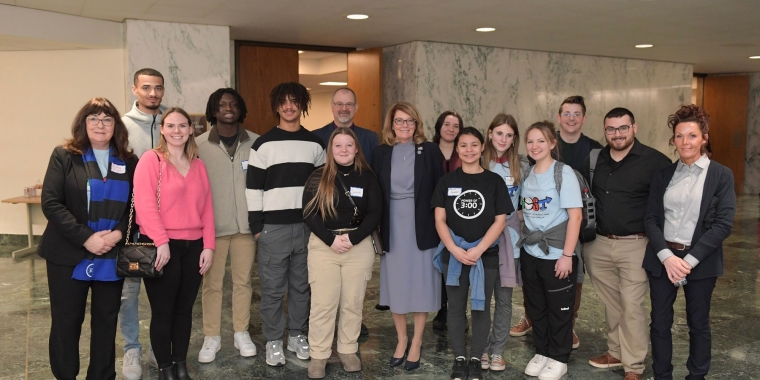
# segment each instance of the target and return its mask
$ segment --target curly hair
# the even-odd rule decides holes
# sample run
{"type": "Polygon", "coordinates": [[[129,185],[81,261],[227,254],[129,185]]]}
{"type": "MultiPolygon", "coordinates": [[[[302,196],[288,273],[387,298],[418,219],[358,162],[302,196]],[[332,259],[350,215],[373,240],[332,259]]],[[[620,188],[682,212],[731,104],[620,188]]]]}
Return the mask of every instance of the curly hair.
{"type": "Polygon", "coordinates": [[[270,102],[273,115],[278,121],[280,117],[277,109],[289,99],[297,105],[303,116],[307,116],[311,103],[311,97],[306,87],[296,82],[286,82],[278,85],[270,92],[270,102]]]}
{"type": "Polygon", "coordinates": [[[128,147],[128,133],[119,113],[115,106],[107,98],[96,97],[87,102],[79,111],[72,122],[71,131],[72,137],[65,142],[63,146],[65,150],[78,155],[83,155],[87,149],[91,145],[87,131],[86,120],[88,116],[103,113],[114,119],[114,132],[110,144],[114,149],[115,155],[124,161],[133,153],[128,147]]]}
{"type": "Polygon", "coordinates": [[[247,114],[247,110],[244,99],[242,97],[237,91],[231,88],[220,88],[210,95],[205,112],[206,119],[210,125],[216,125],[217,121],[216,114],[219,111],[221,99],[224,94],[232,94],[237,103],[237,107],[240,115],[238,119],[239,124],[243,122],[247,114]]]}
{"type": "MultiPolygon", "coordinates": [[[[693,122],[698,125],[704,138],[709,132],[710,117],[703,108],[693,104],[689,105],[683,105],[673,114],[668,117],[668,127],[672,130],[673,134],[669,141],[669,146],[674,146],[676,130],[677,125],[682,123],[693,122]]],[[[700,149],[701,154],[706,154],[706,144],[703,144],[700,149]]]]}

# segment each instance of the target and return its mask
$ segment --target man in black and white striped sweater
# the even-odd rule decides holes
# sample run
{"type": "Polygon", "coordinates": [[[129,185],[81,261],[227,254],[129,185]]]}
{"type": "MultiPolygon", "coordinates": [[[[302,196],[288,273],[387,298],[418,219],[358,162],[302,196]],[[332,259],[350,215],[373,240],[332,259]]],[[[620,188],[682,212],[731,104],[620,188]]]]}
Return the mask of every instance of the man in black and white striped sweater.
{"type": "Polygon", "coordinates": [[[261,294],[260,311],[262,319],[262,332],[266,340],[266,363],[271,366],[281,366],[285,364],[282,339],[286,328],[282,302],[287,289],[288,295],[288,350],[294,352],[299,359],[309,359],[309,344],[304,334],[310,307],[310,295],[307,265],[307,249],[310,232],[303,220],[302,198],[303,188],[309,175],[325,163],[325,153],[322,140],[300,125],[300,116],[308,114],[311,100],[307,89],[301,84],[290,82],[277,85],[269,95],[273,114],[279,120],[279,124],[257,139],[252,146],[248,163],[246,190],[250,229],[258,243],[258,269],[261,282],[261,294]]]}

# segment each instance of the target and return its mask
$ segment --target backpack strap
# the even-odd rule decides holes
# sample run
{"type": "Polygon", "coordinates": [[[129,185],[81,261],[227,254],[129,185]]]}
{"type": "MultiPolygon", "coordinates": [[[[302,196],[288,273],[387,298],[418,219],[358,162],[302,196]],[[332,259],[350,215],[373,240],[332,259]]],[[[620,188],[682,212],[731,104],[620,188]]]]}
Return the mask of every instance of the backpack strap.
{"type": "Polygon", "coordinates": [[[562,175],[562,171],[565,164],[563,162],[557,161],[555,162],[554,177],[555,183],[555,187],[558,193],[561,193],[562,181],[563,180],[562,175]]]}
{"type": "Polygon", "coordinates": [[[589,189],[591,189],[593,185],[593,180],[595,169],[601,149],[596,148],[598,149],[592,149],[590,152],[589,178],[589,189]]]}

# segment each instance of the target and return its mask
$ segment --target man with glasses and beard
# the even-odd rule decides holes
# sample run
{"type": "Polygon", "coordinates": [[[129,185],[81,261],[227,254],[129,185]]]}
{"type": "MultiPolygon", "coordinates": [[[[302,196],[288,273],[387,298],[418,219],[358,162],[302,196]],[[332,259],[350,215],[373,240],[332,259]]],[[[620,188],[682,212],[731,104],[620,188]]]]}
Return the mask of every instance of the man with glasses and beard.
{"type": "MultiPolygon", "coordinates": [[[[592,193],[596,200],[597,236],[595,240],[584,245],[583,253],[587,270],[592,280],[596,293],[605,305],[608,352],[589,360],[590,365],[599,368],[624,367],[625,380],[641,380],[644,369],[644,361],[648,348],[647,318],[644,303],[648,287],[648,277],[642,265],[648,240],[645,235],[644,218],[649,194],[650,180],[655,172],[671,164],[671,160],[662,153],[639,142],[635,137],[638,127],[631,111],[624,108],[614,108],[604,117],[604,129],[607,146],[600,151],[593,174],[592,193]]],[[[581,172],[589,180],[590,159],[588,157],[581,172]]]]}
{"type": "MultiPolygon", "coordinates": [[[[350,128],[357,136],[363,154],[368,163],[371,164],[372,152],[379,144],[378,135],[374,132],[367,129],[356,126],[353,122],[354,118],[359,107],[355,92],[349,88],[342,88],[335,91],[332,97],[331,104],[331,110],[335,120],[323,127],[313,131],[313,133],[320,137],[327,146],[331,135],[336,128],[350,128]]],[[[363,325],[362,334],[367,330],[363,325]]]]}

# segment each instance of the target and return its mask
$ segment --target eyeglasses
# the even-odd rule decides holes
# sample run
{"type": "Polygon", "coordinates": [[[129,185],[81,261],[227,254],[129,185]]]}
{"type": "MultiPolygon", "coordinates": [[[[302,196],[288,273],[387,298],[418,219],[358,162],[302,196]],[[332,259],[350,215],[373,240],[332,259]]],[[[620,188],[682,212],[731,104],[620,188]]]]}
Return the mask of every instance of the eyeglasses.
{"type": "Polygon", "coordinates": [[[613,135],[618,131],[622,134],[623,134],[627,133],[632,126],[630,125],[622,125],[622,126],[615,128],[617,127],[610,127],[612,126],[605,127],[605,131],[607,135],[613,135]]]}
{"type": "Polygon", "coordinates": [[[575,118],[579,118],[583,116],[583,114],[579,112],[572,113],[568,112],[565,112],[561,114],[561,116],[566,118],[570,118],[571,116],[575,118]]]}
{"type": "Polygon", "coordinates": [[[405,124],[409,126],[412,126],[416,124],[416,120],[414,119],[407,119],[397,118],[393,120],[396,125],[401,126],[405,124]]]}
{"type": "Polygon", "coordinates": [[[87,124],[92,126],[96,126],[100,121],[102,123],[104,127],[108,127],[113,126],[115,120],[111,117],[106,117],[102,119],[101,119],[96,116],[88,116],[86,119],[87,124]]]}
{"type": "Polygon", "coordinates": [[[333,102],[332,104],[338,108],[343,108],[344,106],[348,108],[352,108],[357,104],[355,103],[350,103],[352,102],[346,103],[339,102],[337,103],[333,102]]]}

